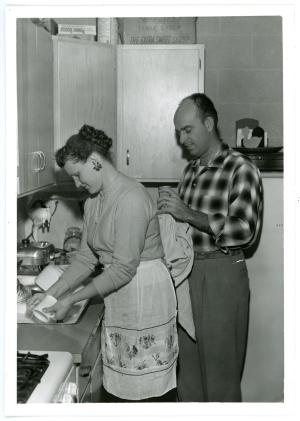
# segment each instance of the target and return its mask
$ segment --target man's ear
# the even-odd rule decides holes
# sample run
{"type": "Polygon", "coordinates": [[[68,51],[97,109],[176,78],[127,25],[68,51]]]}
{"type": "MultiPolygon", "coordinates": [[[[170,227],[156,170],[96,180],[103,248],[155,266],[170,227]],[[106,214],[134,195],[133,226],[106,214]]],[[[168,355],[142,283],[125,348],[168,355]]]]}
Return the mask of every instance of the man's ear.
{"type": "Polygon", "coordinates": [[[204,123],[206,127],[209,132],[212,132],[214,128],[214,121],[212,117],[211,116],[207,116],[204,122],[204,123]]]}

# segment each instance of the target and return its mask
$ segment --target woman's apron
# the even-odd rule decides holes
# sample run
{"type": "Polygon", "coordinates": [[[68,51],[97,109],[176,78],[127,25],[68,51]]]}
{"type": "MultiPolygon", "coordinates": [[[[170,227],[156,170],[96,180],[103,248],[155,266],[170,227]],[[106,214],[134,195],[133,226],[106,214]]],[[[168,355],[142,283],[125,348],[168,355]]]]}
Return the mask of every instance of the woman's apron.
{"type": "Polygon", "coordinates": [[[141,262],[133,279],[123,287],[105,298],[105,309],[101,337],[101,348],[103,363],[103,386],[110,393],[121,398],[129,400],[139,400],[162,395],[176,386],[176,364],[178,353],[178,345],[176,323],[176,297],[171,277],[165,265],[161,259],[141,262]]]}

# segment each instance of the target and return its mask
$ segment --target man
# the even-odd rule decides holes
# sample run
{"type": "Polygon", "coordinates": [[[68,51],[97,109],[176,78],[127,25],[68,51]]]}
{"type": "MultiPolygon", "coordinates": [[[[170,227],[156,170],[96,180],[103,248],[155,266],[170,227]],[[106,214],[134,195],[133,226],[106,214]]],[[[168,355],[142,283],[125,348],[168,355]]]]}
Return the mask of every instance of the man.
{"type": "Polygon", "coordinates": [[[178,221],[188,222],[193,227],[194,264],[189,279],[189,285],[196,336],[196,342],[179,326],[179,352],[178,393],[180,401],[189,402],[241,402],[241,389],[240,385],[245,355],[248,324],[249,296],[249,282],[243,249],[253,244],[260,226],[262,205],[262,191],[260,174],[254,164],[246,156],[233,150],[221,141],[218,129],[218,115],[212,102],[206,95],[197,93],[183,99],[175,113],[174,120],[177,140],[188,154],[190,158],[178,187],[178,194],[167,188],[168,196],[162,194],[158,201],[158,213],[169,213],[178,221]]]}

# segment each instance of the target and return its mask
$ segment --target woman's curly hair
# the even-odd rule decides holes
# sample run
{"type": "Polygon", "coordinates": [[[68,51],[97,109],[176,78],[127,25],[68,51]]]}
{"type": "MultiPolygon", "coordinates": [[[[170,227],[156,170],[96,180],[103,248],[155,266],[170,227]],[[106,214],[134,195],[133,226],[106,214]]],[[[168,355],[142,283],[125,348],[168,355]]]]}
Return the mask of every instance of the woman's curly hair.
{"type": "Polygon", "coordinates": [[[112,139],[107,136],[102,130],[95,129],[94,127],[86,124],[82,126],[77,134],[71,136],[63,147],[56,151],[55,156],[57,164],[60,168],[63,168],[67,160],[71,160],[75,162],[81,161],[86,162],[89,156],[94,152],[98,152],[102,157],[106,159],[111,160],[109,150],[112,144],[112,139]]]}

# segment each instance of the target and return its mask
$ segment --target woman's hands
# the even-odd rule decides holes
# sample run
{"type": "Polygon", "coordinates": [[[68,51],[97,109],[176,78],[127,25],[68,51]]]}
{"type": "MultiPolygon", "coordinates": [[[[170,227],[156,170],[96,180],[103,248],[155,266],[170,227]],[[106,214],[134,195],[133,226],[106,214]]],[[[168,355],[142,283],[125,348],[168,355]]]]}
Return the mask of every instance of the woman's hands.
{"type": "MultiPolygon", "coordinates": [[[[59,300],[53,305],[42,309],[44,313],[54,313],[53,318],[53,320],[59,321],[64,319],[67,314],[72,306],[73,303],[71,302],[69,297],[65,297],[65,298],[59,300]]],[[[27,304],[30,310],[33,311],[36,306],[44,299],[47,294],[46,292],[43,293],[37,293],[32,296],[33,297],[28,300],[27,304]]]]}
{"type": "Polygon", "coordinates": [[[27,302],[27,306],[31,309],[29,310],[33,310],[35,306],[36,306],[44,299],[47,294],[44,292],[42,293],[38,293],[34,294],[27,302]]]}
{"type": "Polygon", "coordinates": [[[62,298],[64,299],[59,300],[52,306],[44,308],[43,311],[46,313],[54,313],[54,317],[53,315],[54,320],[59,321],[64,320],[65,316],[66,316],[72,306],[72,304],[70,301],[68,297],[62,298]]]}

